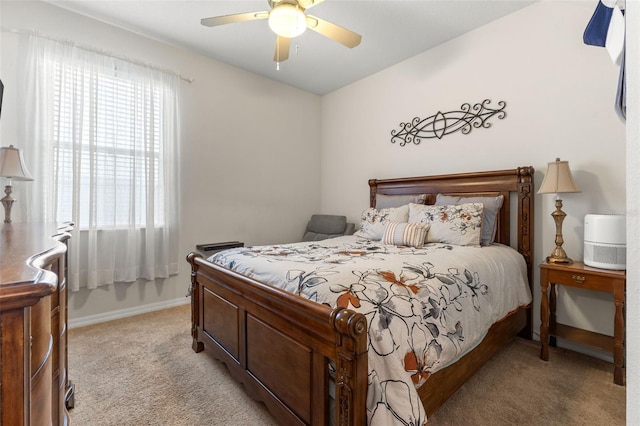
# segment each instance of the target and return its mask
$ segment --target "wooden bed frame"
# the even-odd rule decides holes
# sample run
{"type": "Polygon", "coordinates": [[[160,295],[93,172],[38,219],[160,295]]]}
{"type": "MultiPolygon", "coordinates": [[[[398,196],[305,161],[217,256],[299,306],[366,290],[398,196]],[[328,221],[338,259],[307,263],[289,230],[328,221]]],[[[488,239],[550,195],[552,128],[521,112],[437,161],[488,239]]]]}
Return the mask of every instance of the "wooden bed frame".
{"type": "MultiPolygon", "coordinates": [[[[264,403],[281,424],[327,425],[335,415],[334,423],[341,426],[366,424],[367,360],[366,317],[349,309],[330,308],[276,288],[208,262],[195,252],[186,257],[191,266],[191,290],[193,351],[203,351],[226,364],[232,376],[243,384],[251,397],[264,403]],[[334,395],[335,407],[332,414],[329,394],[334,395]],[[335,368],[334,375],[329,370],[330,361],[335,368]]],[[[492,196],[502,194],[505,198],[500,214],[496,241],[516,247],[526,260],[530,287],[532,286],[533,224],[533,167],[506,170],[397,179],[370,180],[370,206],[375,207],[376,194],[427,194],[427,204],[433,204],[437,193],[492,196]],[[515,209],[517,237],[511,238],[513,204],[515,209]]],[[[521,309],[493,325],[482,342],[454,364],[432,375],[418,390],[427,414],[431,414],[489,359],[517,334],[531,339],[532,315],[530,306],[521,309]]]]}

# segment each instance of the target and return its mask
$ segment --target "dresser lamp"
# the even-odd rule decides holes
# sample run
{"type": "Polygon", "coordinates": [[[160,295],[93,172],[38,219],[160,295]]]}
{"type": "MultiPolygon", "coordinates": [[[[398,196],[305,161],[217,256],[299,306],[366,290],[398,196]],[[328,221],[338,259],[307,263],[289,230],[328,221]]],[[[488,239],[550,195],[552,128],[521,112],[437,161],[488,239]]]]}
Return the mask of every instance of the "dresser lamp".
{"type": "Polygon", "coordinates": [[[8,147],[0,147],[0,176],[8,178],[8,183],[5,187],[4,193],[7,195],[0,200],[5,210],[5,216],[4,223],[11,223],[11,211],[13,204],[16,200],[11,197],[12,189],[12,179],[27,181],[32,181],[33,179],[26,167],[22,153],[20,150],[11,145],[8,147]]]}
{"type": "Polygon", "coordinates": [[[551,215],[555,221],[556,231],[555,242],[556,246],[550,256],[546,258],[546,263],[563,264],[572,264],[573,262],[566,254],[562,246],[564,242],[562,232],[562,224],[566,214],[562,210],[562,201],[558,195],[562,193],[576,193],[580,191],[572,176],[569,166],[568,161],[562,161],[557,157],[555,161],[548,163],[548,167],[541,186],[538,192],[540,194],[552,193],[556,194],[555,205],[556,209],[551,215]]]}

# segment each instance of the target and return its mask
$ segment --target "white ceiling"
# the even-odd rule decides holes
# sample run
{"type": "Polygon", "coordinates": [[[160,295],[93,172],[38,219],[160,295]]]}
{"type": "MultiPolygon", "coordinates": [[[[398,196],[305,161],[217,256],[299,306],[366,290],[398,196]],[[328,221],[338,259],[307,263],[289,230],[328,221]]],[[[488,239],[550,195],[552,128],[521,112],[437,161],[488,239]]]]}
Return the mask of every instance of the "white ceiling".
{"type": "Polygon", "coordinates": [[[238,0],[232,1],[209,0],[46,0],[50,3],[150,37],[195,51],[215,59],[319,95],[326,94],[529,5],[538,0],[350,0],[327,0],[311,8],[308,13],[362,34],[362,43],[351,50],[312,31],[307,31],[291,43],[291,52],[288,60],[280,64],[279,71],[273,61],[275,37],[264,20],[237,23],[216,27],[205,27],[200,24],[200,18],[237,13],[270,10],[267,0],[238,0]]]}

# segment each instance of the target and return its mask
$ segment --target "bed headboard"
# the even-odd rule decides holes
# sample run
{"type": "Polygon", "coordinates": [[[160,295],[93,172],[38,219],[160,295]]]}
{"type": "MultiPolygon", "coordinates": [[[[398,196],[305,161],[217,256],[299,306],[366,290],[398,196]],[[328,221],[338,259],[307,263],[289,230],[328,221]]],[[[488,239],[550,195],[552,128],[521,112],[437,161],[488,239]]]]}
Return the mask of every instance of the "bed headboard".
{"type": "Polygon", "coordinates": [[[429,176],[391,179],[369,179],[370,193],[370,206],[375,208],[376,194],[395,195],[426,194],[426,204],[433,204],[438,193],[450,195],[496,196],[501,194],[505,197],[503,205],[500,210],[496,238],[497,242],[513,246],[522,254],[527,264],[529,283],[532,287],[533,227],[534,212],[533,181],[534,168],[530,166],[515,169],[429,176]],[[517,220],[517,241],[512,244],[511,233],[511,220],[517,220]],[[512,215],[512,199],[516,197],[516,212],[512,215]]]}

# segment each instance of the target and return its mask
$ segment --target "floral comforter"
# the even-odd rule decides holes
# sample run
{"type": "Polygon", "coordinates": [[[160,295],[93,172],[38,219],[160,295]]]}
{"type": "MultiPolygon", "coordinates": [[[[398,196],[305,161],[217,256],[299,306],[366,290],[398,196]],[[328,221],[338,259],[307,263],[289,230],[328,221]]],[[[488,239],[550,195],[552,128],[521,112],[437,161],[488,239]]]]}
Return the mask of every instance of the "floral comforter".
{"type": "Polygon", "coordinates": [[[353,236],[345,236],[322,241],[232,249],[215,254],[209,260],[248,276],[332,307],[346,307],[363,313],[368,320],[368,379],[367,412],[369,425],[422,425],[426,423],[426,415],[416,390],[431,374],[453,362],[481,341],[489,327],[515,309],[531,302],[524,259],[516,250],[503,245],[484,247],[457,246],[435,243],[419,249],[386,245],[353,236]]]}

